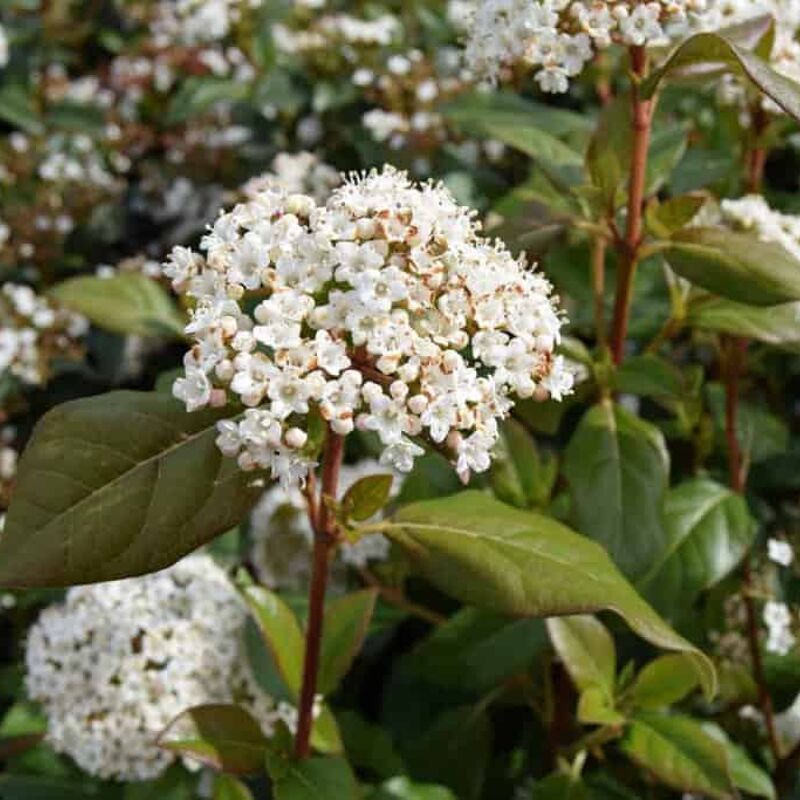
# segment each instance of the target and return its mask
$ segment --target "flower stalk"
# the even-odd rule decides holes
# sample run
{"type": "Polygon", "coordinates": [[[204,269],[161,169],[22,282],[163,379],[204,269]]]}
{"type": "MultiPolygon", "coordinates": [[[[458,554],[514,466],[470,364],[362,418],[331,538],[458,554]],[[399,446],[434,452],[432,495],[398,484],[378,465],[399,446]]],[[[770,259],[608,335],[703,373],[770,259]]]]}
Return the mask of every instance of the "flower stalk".
{"type": "Polygon", "coordinates": [[[337,541],[336,522],[333,505],[336,499],[345,438],[330,431],[327,436],[323,458],[322,480],[318,504],[309,504],[309,514],[314,536],[312,575],[309,593],[309,606],[306,633],[302,684],[298,712],[298,722],[295,743],[295,758],[306,759],[311,753],[311,736],[313,725],[313,711],[316,689],[323,628],[325,598],[331,558],[337,541]]]}
{"type": "Polygon", "coordinates": [[[616,295],[611,340],[612,357],[616,364],[622,363],[632,300],[633,286],[643,238],[643,216],[646,185],[646,173],[652,123],[653,100],[641,97],[640,85],[647,73],[647,53],[643,46],[630,47],[631,69],[633,77],[632,94],[632,121],[633,135],[628,196],[626,229],[624,235],[617,243],[620,259],[617,277],[616,295]]]}

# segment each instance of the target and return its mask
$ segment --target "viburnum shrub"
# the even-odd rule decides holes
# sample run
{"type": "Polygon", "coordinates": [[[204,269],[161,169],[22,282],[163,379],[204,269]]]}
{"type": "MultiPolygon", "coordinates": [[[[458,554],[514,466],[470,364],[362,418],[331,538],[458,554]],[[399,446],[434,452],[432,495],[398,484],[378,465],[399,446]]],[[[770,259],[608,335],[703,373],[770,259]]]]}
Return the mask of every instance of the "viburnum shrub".
{"type": "Polygon", "coordinates": [[[350,3],[341,0],[154,0],[46,3],[12,0],[0,9],[0,505],[0,623],[7,640],[0,683],[0,798],[205,798],[216,800],[543,800],[547,798],[800,798],[800,657],[798,615],[800,255],[800,4],[792,0],[474,0],[350,3]]]}

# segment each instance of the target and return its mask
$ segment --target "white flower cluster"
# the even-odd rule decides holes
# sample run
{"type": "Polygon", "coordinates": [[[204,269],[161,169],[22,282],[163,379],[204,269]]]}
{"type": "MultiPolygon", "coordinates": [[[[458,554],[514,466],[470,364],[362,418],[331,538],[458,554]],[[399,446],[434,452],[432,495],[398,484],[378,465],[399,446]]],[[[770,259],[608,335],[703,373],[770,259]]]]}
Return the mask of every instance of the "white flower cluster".
{"type": "MultiPolygon", "coordinates": [[[[496,80],[504,69],[523,62],[531,67],[542,90],[555,93],[567,92],[570,78],[577,77],[597,52],[615,44],[640,47],[665,46],[684,38],[696,30],[715,29],[727,24],[740,5],[754,8],[760,0],[478,0],[469,28],[466,59],[476,74],[496,80]]],[[[764,13],[756,10],[747,17],[764,13]]]]}
{"type": "Polygon", "coordinates": [[[768,652],[780,655],[785,655],[795,646],[796,638],[792,631],[792,615],[788,606],[783,602],[771,600],[765,603],[763,614],[763,620],[767,629],[767,639],[765,647],[768,652]]]}
{"type": "Polygon", "coordinates": [[[247,200],[253,200],[263,191],[276,188],[282,189],[291,194],[311,195],[317,203],[324,203],[333,189],[341,184],[341,175],[335,168],[321,161],[318,156],[311,152],[283,153],[276,155],[271,164],[271,172],[252,178],[241,187],[241,193],[247,200]]]}
{"type": "Polygon", "coordinates": [[[184,359],[185,376],[175,382],[174,393],[190,410],[239,402],[247,408],[238,418],[219,422],[218,446],[227,455],[237,457],[241,469],[266,469],[287,486],[303,481],[314,463],[305,452],[309,416],[318,412],[336,434],[346,435],[356,427],[377,433],[383,448],[381,462],[405,473],[424,450],[411,439],[422,434],[451,454],[461,477],[488,469],[500,419],[508,414],[514,396],[559,399],[571,390],[573,379],[562,358],[554,354],[562,323],[547,280],[510,254],[503,245],[480,236],[472,211],[460,206],[441,185],[412,185],[405,174],[390,168],[355,177],[333,192],[324,207],[309,197],[270,189],[219,217],[201,243],[206,257],[185,248],[175,248],[163,270],[177,289],[196,301],[187,330],[195,343],[184,359]]]}
{"type": "Polygon", "coordinates": [[[763,241],[776,243],[784,247],[791,255],[800,260],[800,216],[788,215],[772,209],[761,195],[749,195],[738,199],[724,199],[720,203],[721,222],[736,230],[752,231],[763,241]]]}
{"type": "Polygon", "coordinates": [[[223,572],[208,555],[192,555],[167,570],[144,577],[69,589],[64,602],[46,609],[29,632],[26,654],[26,687],[31,698],[41,702],[49,720],[48,740],[55,750],[70,755],[82,769],[98,777],[143,781],[159,775],[175,758],[155,744],[156,738],[179,713],[199,704],[236,702],[248,707],[269,734],[274,717],[273,703],[257,686],[247,664],[242,635],[247,616],[246,606],[223,572]]]}
{"type": "Polygon", "coordinates": [[[281,23],[273,26],[273,39],[277,48],[282,52],[289,54],[296,54],[326,50],[330,48],[347,48],[343,53],[348,60],[355,60],[357,56],[353,48],[388,47],[403,29],[397,17],[387,12],[373,19],[363,19],[344,13],[333,13],[316,17],[310,25],[306,24],[299,28],[292,28],[281,23]]]}
{"type": "Polygon", "coordinates": [[[78,349],[78,340],[87,332],[89,325],[85,318],[56,306],[28,286],[11,283],[5,283],[0,294],[0,375],[7,371],[22,383],[29,385],[42,385],[47,378],[51,361],[58,356],[68,357],[78,349]]]}
{"type": "Polygon", "coordinates": [[[157,4],[155,19],[151,29],[156,41],[165,46],[175,42],[191,45],[224,39],[246,10],[260,7],[263,0],[169,0],[157,4]]]}
{"type": "Polygon", "coordinates": [[[769,560],[780,566],[787,567],[791,565],[794,559],[794,551],[792,546],[789,542],[780,539],[770,538],[767,543],[767,552],[769,560]]]}
{"type": "MultiPolygon", "coordinates": [[[[288,490],[276,484],[264,492],[252,513],[250,521],[250,560],[260,582],[273,589],[298,590],[307,587],[310,575],[310,555],[313,542],[313,531],[308,518],[306,497],[298,487],[292,486],[288,490]]],[[[337,550],[337,560],[333,572],[334,579],[345,578],[340,567],[352,566],[358,568],[366,566],[368,562],[384,560],[388,555],[391,543],[382,535],[376,534],[363,537],[354,543],[343,542],[337,550]]],[[[369,475],[386,474],[387,470],[376,461],[367,459],[352,465],[343,465],[340,471],[339,486],[341,493],[345,492],[358,480],[369,475]]],[[[390,496],[396,495],[399,490],[399,476],[395,476],[390,496]]]]}

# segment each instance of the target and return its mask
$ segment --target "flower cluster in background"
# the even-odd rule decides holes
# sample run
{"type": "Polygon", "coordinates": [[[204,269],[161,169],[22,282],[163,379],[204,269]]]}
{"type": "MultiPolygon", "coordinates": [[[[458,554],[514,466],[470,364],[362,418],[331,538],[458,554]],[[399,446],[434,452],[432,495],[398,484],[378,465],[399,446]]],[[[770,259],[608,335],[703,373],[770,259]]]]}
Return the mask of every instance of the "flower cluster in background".
{"type": "Polygon", "coordinates": [[[89,774],[121,780],[144,780],[160,775],[176,756],[156,744],[157,736],[182,712],[196,705],[236,702],[250,709],[268,734],[277,715],[271,698],[262,692],[251,673],[244,649],[243,632],[247,615],[246,606],[224,573],[208,555],[193,555],[165,571],[148,576],[69,590],[64,602],[47,608],[29,632],[26,650],[26,683],[29,696],[41,703],[48,717],[48,740],[56,751],[66,753],[89,774]]]}
{"type": "Polygon", "coordinates": [[[288,486],[303,481],[314,463],[304,452],[309,430],[308,416],[318,411],[336,434],[346,435],[358,427],[377,433],[383,447],[381,462],[406,473],[424,449],[412,440],[423,434],[450,453],[461,476],[487,470],[498,435],[498,421],[508,414],[514,397],[560,398],[571,390],[573,377],[555,351],[562,324],[547,281],[497,243],[480,236],[472,214],[439,185],[413,186],[404,175],[389,168],[353,179],[332,193],[325,206],[318,206],[310,196],[267,190],[218,218],[202,242],[205,257],[184,248],[176,249],[163,269],[176,289],[196,301],[187,330],[196,342],[185,358],[186,375],[175,382],[174,393],[190,410],[239,402],[247,408],[241,421],[221,421],[218,443],[225,455],[236,456],[242,469],[265,469],[288,486]]]}

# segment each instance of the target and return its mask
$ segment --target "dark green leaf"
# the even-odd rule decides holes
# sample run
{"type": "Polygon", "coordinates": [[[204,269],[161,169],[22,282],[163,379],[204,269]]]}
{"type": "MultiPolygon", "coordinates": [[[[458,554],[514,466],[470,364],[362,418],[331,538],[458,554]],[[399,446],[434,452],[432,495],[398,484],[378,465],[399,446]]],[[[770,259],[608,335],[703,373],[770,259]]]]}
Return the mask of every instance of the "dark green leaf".
{"type": "Polygon", "coordinates": [[[355,482],[346,492],[342,500],[342,513],[345,519],[351,519],[357,521],[367,520],[383,508],[389,499],[394,477],[390,474],[377,474],[364,477],[355,482]]]}
{"type": "Polygon", "coordinates": [[[103,787],[89,784],[85,781],[61,779],[35,775],[11,774],[0,774],[0,799],[5,800],[115,800],[119,797],[116,788],[103,787]]]}
{"type": "Polygon", "coordinates": [[[236,102],[245,98],[249,90],[248,83],[232,79],[226,79],[211,77],[190,77],[181,83],[180,87],[171,102],[165,121],[172,125],[180,123],[195,115],[205,112],[213,105],[220,102],[225,103],[236,102]]]}
{"type": "Polygon", "coordinates": [[[716,67],[723,66],[733,73],[747,78],[779,106],[796,120],[800,120],[800,85],[774,70],[757,55],[737,45],[717,33],[700,33],[686,40],[676,49],[666,62],[643,83],[641,88],[643,96],[652,96],[662,81],[676,71],[691,68],[701,75],[716,67]]]}
{"type": "Polygon", "coordinates": [[[360,650],[367,633],[374,609],[378,591],[372,589],[368,589],[345,595],[330,602],[326,606],[318,676],[318,691],[323,694],[328,694],[334,691],[343,677],[347,674],[353,661],[360,650]]]}
{"type": "Polygon", "coordinates": [[[665,539],[661,514],[669,472],[669,457],[662,434],[657,428],[621,407],[604,402],[592,408],[584,415],[565,452],[564,473],[570,484],[576,523],[581,532],[604,545],[620,568],[628,577],[637,578],[643,574],[663,550],[665,539]]]}
{"type": "Polygon", "coordinates": [[[800,300],[800,262],[779,244],[763,241],[752,235],[711,227],[685,228],[674,235],[664,253],[669,263],[677,274],[694,284],[728,299],[752,305],[770,306],[800,300]]]}
{"type": "Polygon", "coordinates": [[[166,566],[239,523],[260,494],[251,477],[239,470],[233,460],[223,458],[216,445],[216,420],[230,415],[229,409],[187,414],[178,402],[161,394],[122,391],[65,403],[48,412],[37,426],[20,463],[15,493],[0,542],[0,586],[60,586],[110,580],[155,571],[166,566]]]}
{"type": "Polygon", "coordinates": [[[50,295],[63,306],[86,317],[97,326],[116,333],[149,336],[168,335],[182,337],[186,321],[164,289],[152,279],[140,274],[120,274],[108,278],[85,276],[67,279],[50,290],[50,295]]]}
{"type": "Polygon", "coordinates": [[[755,532],[755,524],[749,513],[745,500],[726,487],[709,479],[692,479],[670,490],[665,505],[666,545],[640,583],[647,596],[660,607],[665,609],[689,606],[700,591],[711,587],[727,575],[737,565],[752,543],[755,532]]]}
{"type": "Polygon", "coordinates": [[[337,716],[348,761],[360,770],[365,770],[381,779],[403,774],[406,770],[402,759],[397,752],[387,730],[381,726],[368,722],[355,711],[343,711],[337,716]]]}
{"type": "Polygon", "coordinates": [[[734,788],[729,773],[725,748],[716,740],[705,732],[700,724],[685,716],[670,716],[651,713],[641,713],[633,719],[621,743],[622,751],[637,764],[650,772],[665,784],[679,791],[695,792],[720,800],[732,800],[734,788]]]}
{"type": "Polygon", "coordinates": [[[291,698],[296,700],[299,695],[302,676],[304,645],[304,637],[298,621],[293,612],[278,595],[261,586],[252,586],[244,589],[243,594],[255,620],[276,670],[288,691],[291,698]]]}
{"type": "Polygon", "coordinates": [[[429,784],[412,783],[410,779],[404,776],[398,776],[387,781],[378,788],[373,794],[369,795],[369,800],[456,800],[455,796],[445,787],[429,784]]]}
{"type": "Polygon", "coordinates": [[[758,340],[767,344],[782,346],[800,346],[800,303],[790,303],[767,307],[759,307],[707,295],[696,298],[690,303],[686,321],[689,326],[758,340]]]}
{"type": "Polygon", "coordinates": [[[653,397],[680,397],[683,393],[683,383],[680,374],[676,368],[667,361],[655,355],[647,354],[626,359],[614,374],[614,388],[622,393],[653,397]]]}
{"type": "Polygon", "coordinates": [[[715,676],[709,661],[691,645],[671,630],[623,578],[601,547],[548,517],[511,508],[479,492],[465,492],[445,499],[417,503],[400,510],[385,532],[405,549],[419,571],[440,589],[468,604],[511,615],[543,617],[596,612],[605,609],[622,616],[637,633],[657,646],[691,654],[706,692],[714,694],[715,676]]]}
{"type": "Polygon", "coordinates": [[[348,800],[358,800],[360,795],[359,789],[354,776],[347,762],[343,758],[315,757],[296,762],[274,757],[268,760],[268,769],[273,782],[273,791],[275,800],[348,800]]]}
{"type": "Polygon", "coordinates": [[[243,708],[233,705],[206,705],[189,709],[178,716],[159,737],[159,746],[223,772],[234,774],[252,774],[263,770],[267,753],[268,741],[257,721],[243,708]]]}
{"type": "Polygon", "coordinates": [[[555,773],[534,785],[530,794],[531,800],[590,800],[591,796],[583,783],[579,778],[563,773],[555,773]]]}
{"type": "Polygon", "coordinates": [[[248,787],[243,783],[233,776],[223,774],[216,776],[214,786],[213,800],[253,800],[253,796],[248,787]]]}
{"type": "Polygon", "coordinates": [[[0,119],[32,135],[41,135],[44,131],[44,127],[34,104],[33,97],[24,87],[10,84],[0,88],[0,119]]]}

